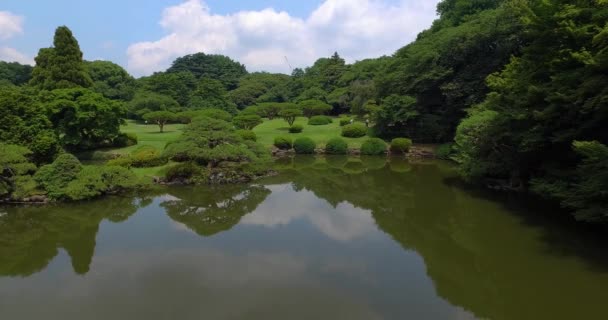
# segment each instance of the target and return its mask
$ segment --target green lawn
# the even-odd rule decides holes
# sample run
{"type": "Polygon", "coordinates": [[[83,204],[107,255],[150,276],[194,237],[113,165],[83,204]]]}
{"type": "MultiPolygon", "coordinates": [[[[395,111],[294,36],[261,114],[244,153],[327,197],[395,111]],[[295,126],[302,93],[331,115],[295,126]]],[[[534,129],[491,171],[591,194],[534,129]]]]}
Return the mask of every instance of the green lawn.
{"type": "MultiPolygon", "coordinates": [[[[304,126],[304,132],[297,134],[293,134],[288,131],[289,127],[288,123],[282,119],[266,120],[260,125],[254,128],[253,130],[256,134],[258,139],[257,141],[265,146],[270,147],[273,145],[275,136],[286,135],[292,137],[294,140],[299,137],[308,137],[314,140],[319,147],[324,147],[327,141],[335,137],[341,137],[341,128],[339,124],[339,120],[335,117],[332,124],[320,126],[314,126],[308,125],[308,119],[304,117],[297,119],[295,123],[304,126]]],[[[370,137],[363,137],[361,138],[344,138],[349,145],[349,148],[358,149],[364,141],[370,137]]]]}
{"type": "Polygon", "coordinates": [[[163,133],[160,133],[158,125],[150,125],[140,124],[132,120],[127,120],[126,125],[121,126],[121,132],[126,133],[133,133],[137,135],[138,139],[138,143],[137,145],[124,148],[112,149],[106,150],[109,152],[126,154],[141,146],[152,146],[160,151],[164,150],[167,143],[176,139],[181,135],[184,125],[180,124],[171,124],[165,125],[163,133]]]}

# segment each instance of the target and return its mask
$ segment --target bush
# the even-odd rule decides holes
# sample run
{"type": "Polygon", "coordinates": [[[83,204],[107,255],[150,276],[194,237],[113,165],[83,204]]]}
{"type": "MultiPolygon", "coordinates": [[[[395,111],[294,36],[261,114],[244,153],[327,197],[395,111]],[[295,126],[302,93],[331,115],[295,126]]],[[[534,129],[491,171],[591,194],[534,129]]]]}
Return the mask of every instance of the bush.
{"type": "Polygon", "coordinates": [[[188,182],[203,182],[207,176],[203,168],[192,162],[178,164],[168,169],[165,175],[166,180],[170,182],[182,180],[188,180],[188,182]]]}
{"type": "Polygon", "coordinates": [[[367,135],[368,128],[363,124],[359,123],[353,123],[355,124],[350,124],[343,127],[342,130],[342,136],[346,137],[355,138],[363,137],[363,136],[367,135]]]}
{"type": "Polygon", "coordinates": [[[455,152],[453,143],[446,143],[448,144],[443,144],[438,147],[437,148],[435,152],[437,158],[446,160],[450,160],[454,153],[455,152]]]}
{"type": "Polygon", "coordinates": [[[254,131],[248,130],[237,130],[237,134],[242,138],[245,140],[250,141],[257,141],[257,136],[254,131]]]}
{"type": "Polygon", "coordinates": [[[318,115],[310,118],[308,122],[309,125],[327,125],[332,123],[333,122],[332,118],[327,116],[318,115]]]}
{"type": "Polygon", "coordinates": [[[39,169],[34,176],[35,181],[48,193],[48,196],[54,199],[58,199],[64,197],[65,193],[65,189],[70,182],[76,178],[82,169],[82,166],[79,160],[74,156],[70,154],[61,154],[53,163],[44,166],[39,169]]]}
{"type": "Polygon", "coordinates": [[[335,155],[343,155],[348,153],[348,145],[346,141],[344,139],[340,138],[331,138],[327,143],[325,149],[325,153],[335,155]]]}
{"type": "Polygon", "coordinates": [[[111,166],[130,167],[142,168],[162,166],[168,163],[168,159],[162,155],[156,148],[149,146],[141,146],[135,150],[128,156],[124,156],[108,161],[107,165],[111,166]]]}
{"type": "Polygon", "coordinates": [[[114,147],[120,148],[132,146],[138,144],[138,138],[136,134],[132,133],[121,133],[119,136],[114,139],[113,144],[114,147]]]}
{"type": "Polygon", "coordinates": [[[361,149],[361,154],[366,155],[381,155],[385,153],[387,149],[387,144],[382,140],[378,138],[371,138],[373,139],[369,139],[362,144],[361,149]]]}
{"type": "Polygon", "coordinates": [[[412,145],[412,140],[407,138],[397,138],[392,140],[390,147],[391,152],[396,153],[407,153],[412,145]]]}
{"type": "Polygon", "coordinates": [[[286,136],[276,136],[274,140],[274,146],[282,150],[288,150],[292,148],[293,142],[291,138],[286,136]]]}
{"type": "Polygon", "coordinates": [[[292,133],[301,133],[303,130],[304,129],[302,125],[296,124],[295,124],[289,128],[289,132],[292,133]]]}
{"type": "Polygon", "coordinates": [[[77,201],[94,198],[109,193],[113,193],[129,189],[134,188],[138,185],[136,175],[129,170],[121,167],[109,166],[87,166],[80,172],[76,178],[68,184],[65,193],[68,199],[77,201]]]}
{"type": "Polygon", "coordinates": [[[232,121],[235,126],[240,129],[250,130],[254,128],[263,122],[262,118],[259,115],[255,114],[241,114],[235,117],[234,117],[232,121]]]}
{"type": "Polygon", "coordinates": [[[316,143],[311,139],[307,137],[303,137],[296,139],[293,145],[294,148],[297,154],[313,154],[315,153],[316,143]]]}
{"type": "Polygon", "coordinates": [[[353,119],[349,118],[341,118],[339,122],[339,123],[341,127],[351,124],[351,120],[353,119]]]}

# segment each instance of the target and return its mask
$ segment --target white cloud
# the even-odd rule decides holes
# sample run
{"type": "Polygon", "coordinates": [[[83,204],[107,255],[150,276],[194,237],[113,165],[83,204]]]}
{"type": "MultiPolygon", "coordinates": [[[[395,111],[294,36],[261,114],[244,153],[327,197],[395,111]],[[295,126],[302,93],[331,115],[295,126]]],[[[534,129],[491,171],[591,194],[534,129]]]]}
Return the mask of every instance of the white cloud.
{"type": "Polygon", "coordinates": [[[438,0],[404,0],[391,4],[386,0],[326,0],[305,19],[294,17],[287,13],[269,9],[258,11],[243,11],[227,15],[214,14],[209,6],[202,0],[188,0],[182,4],[164,9],[160,25],[167,31],[167,35],[156,41],[134,43],[128,49],[128,68],[134,73],[141,75],[164,69],[177,57],[198,52],[225,54],[242,62],[252,71],[261,70],[281,72],[290,72],[285,59],[286,55],[293,66],[302,67],[310,65],[319,57],[328,56],[337,51],[350,62],[361,59],[389,54],[413,40],[418,33],[430,25],[435,16],[435,7],[438,0]]]}
{"type": "Polygon", "coordinates": [[[14,62],[18,62],[22,64],[28,64],[32,65],[34,64],[34,60],[26,55],[13,48],[7,47],[0,47],[0,61],[14,62]]]}
{"type": "Polygon", "coordinates": [[[0,39],[8,39],[18,34],[23,33],[23,17],[19,16],[7,11],[0,11],[0,39]]]}

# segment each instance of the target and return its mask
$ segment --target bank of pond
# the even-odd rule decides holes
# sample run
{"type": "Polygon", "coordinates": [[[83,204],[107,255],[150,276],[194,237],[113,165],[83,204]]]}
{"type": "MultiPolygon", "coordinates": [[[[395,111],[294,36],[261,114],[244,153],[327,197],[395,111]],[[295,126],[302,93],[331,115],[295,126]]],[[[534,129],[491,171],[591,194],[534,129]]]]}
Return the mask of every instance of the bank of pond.
{"type": "Polygon", "coordinates": [[[351,318],[356,319],[599,319],[605,315],[605,289],[608,285],[608,243],[600,232],[574,223],[566,217],[557,220],[552,208],[537,201],[465,188],[459,181],[453,164],[436,160],[408,160],[401,158],[329,156],[299,156],[272,160],[272,168],[279,174],[240,184],[205,186],[168,186],[150,189],[138,194],[125,193],[84,202],[56,203],[43,206],[0,206],[0,310],[7,319],[28,319],[50,314],[57,318],[75,319],[103,317],[118,318],[130,313],[134,319],[189,318],[204,314],[212,318],[258,317],[269,319],[351,318]]]}

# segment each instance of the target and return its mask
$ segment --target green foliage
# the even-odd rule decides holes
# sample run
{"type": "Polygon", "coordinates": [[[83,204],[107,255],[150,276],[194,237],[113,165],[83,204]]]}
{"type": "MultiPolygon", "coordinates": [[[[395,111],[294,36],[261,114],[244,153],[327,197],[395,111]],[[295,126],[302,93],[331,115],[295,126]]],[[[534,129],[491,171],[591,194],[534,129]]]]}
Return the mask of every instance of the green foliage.
{"type": "Polygon", "coordinates": [[[210,79],[217,79],[226,89],[231,90],[236,88],[242,76],[248,75],[244,65],[234,61],[228,57],[220,55],[210,55],[202,53],[197,53],[176,59],[166,73],[179,73],[184,72],[191,73],[197,79],[207,78],[210,79]]]}
{"type": "Polygon", "coordinates": [[[451,160],[455,154],[456,151],[454,143],[448,143],[438,146],[435,152],[436,157],[439,159],[447,160],[451,160]]]}
{"type": "Polygon", "coordinates": [[[242,109],[248,106],[265,102],[274,104],[283,102],[288,100],[287,94],[285,88],[285,84],[289,82],[290,78],[289,76],[282,74],[273,74],[262,72],[256,72],[244,76],[240,78],[238,88],[235,89],[229,92],[230,99],[236,104],[239,109],[242,109]]]}
{"type": "Polygon", "coordinates": [[[205,165],[211,168],[217,168],[218,166],[234,164],[242,168],[242,164],[247,164],[254,165],[258,163],[262,163],[267,160],[268,154],[266,150],[255,142],[245,140],[237,133],[232,124],[222,120],[202,117],[204,118],[197,118],[189,125],[184,129],[184,133],[175,141],[168,144],[164,152],[164,156],[178,162],[184,162],[193,161],[201,165],[205,165]]]}
{"type": "Polygon", "coordinates": [[[0,89],[0,128],[0,142],[25,146],[33,152],[33,160],[37,163],[47,163],[53,160],[60,149],[60,144],[57,136],[54,131],[53,125],[49,120],[43,107],[35,98],[35,94],[29,90],[16,87],[5,87],[0,89]]]}
{"type": "Polygon", "coordinates": [[[21,198],[24,192],[20,192],[26,184],[23,179],[34,172],[36,170],[36,166],[30,161],[31,151],[26,148],[19,146],[0,143],[0,197],[14,195],[17,199],[21,198]],[[15,193],[20,193],[16,195],[15,193]]]}
{"type": "Polygon", "coordinates": [[[298,103],[299,108],[303,111],[303,115],[309,118],[314,116],[321,115],[329,113],[332,109],[332,107],[322,101],[318,100],[306,100],[298,103]]]}
{"type": "Polygon", "coordinates": [[[133,98],[127,105],[129,118],[139,120],[143,120],[143,115],[150,112],[161,111],[178,112],[182,109],[177,102],[171,97],[147,91],[138,91],[133,98]]]}
{"type": "Polygon", "coordinates": [[[156,148],[149,146],[144,145],[136,149],[127,156],[122,156],[112,160],[108,161],[107,165],[112,166],[143,168],[158,167],[167,164],[168,160],[167,157],[163,156],[156,148]]]}
{"type": "Polygon", "coordinates": [[[405,138],[396,138],[392,140],[390,145],[390,149],[392,153],[403,153],[403,154],[407,153],[410,149],[413,143],[411,139],[405,138]]]}
{"type": "Polygon", "coordinates": [[[216,109],[203,109],[201,110],[192,110],[180,112],[176,115],[179,121],[185,124],[191,123],[193,119],[202,117],[206,117],[215,119],[219,119],[228,122],[232,122],[232,115],[224,110],[216,109]]]}
{"type": "Polygon", "coordinates": [[[315,152],[316,147],[316,143],[311,139],[307,137],[300,137],[295,140],[293,144],[294,151],[298,154],[314,154],[315,152]]]}
{"type": "Polygon", "coordinates": [[[263,117],[267,118],[270,120],[272,120],[278,116],[283,109],[291,108],[295,108],[295,104],[285,103],[277,103],[271,102],[273,103],[261,103],[257,104],[258,112],[259,115],[263,117]]]}
{"type": "Polygon", "coordinates": [[[279,112],[279,116],[285,120],[289,125],[289,126],[293,126],[294,122],[295,122],[296,118],[303,115],[302,111],[300,109],[292,108],[286,108],[288,109],[284,109],[279,112]]]}
{"type": "Polygon", "coordinates": [[[292,149],[293,145],[293,139],[287,136],[276,136],[274,140],[274,146],[282,150],[287,150],[292,149]]]}
{"type": "Polygon", "coordinates": [[[76,201],[95,198],[105,194],[117,193],[123,191],[136,188],[139,184],[137,178],[133,172],[123,167],[111,166],[85,166],[78,174],[74,180],[70,181],[65,189],[65,195],[69,200],[76,201]]]}
{"type": "Polygon", "coordinates": [[[358,123],[353,123],[342,127],[342,135],[343,137],[356,138],[362,137],[366,135],[367,135],[368,129],[364,124],[358,123]]]}
{"type": "Polygon", "coordinates": [[[208,173],[200,166],[193,162],[187,162],[183,163],[180,163],[174,166],[170,167],[167,171],[165,175],[166,180],[170,182],[182,181],[186,183],[203,183],[207,182],[208,177],[208,173]]]}
{"type": "Polygon", "coordinates": [[[118,148],[122,148],[137,145],[138,143],[138,138],[136,134],[134,133],[122,133],[117,137],[115,138],[112,145],[118,148]]]}
{"type": "Polygon", "coordinates": [[[64,89],[80,87],[89,88],[94,84],[86,70],[83,60],[83,56],[78,43],[71,32],[66,26],[57,27],[54,38],[54,47],[41,49],[36,59],[36,65],[32,72],[32,77],[30,84],[38,88],[46,90],[64,89]]]}
{"type": "Polygon", "coordinates": [[[108,61],[94,61],[85,63],[86,69],[93,82],[92,90],[103,95],[106,98],[117,100],[128,101],[132,99],[135,93],[135,79],[121,67],[118,65],[108,61]]]}
{"type": "Polygon", "coordinates": [[[387,145],[382,139],[376,138],[371,138],[364,142],[361,147],[361,154],[366,155],[380,155],[385,154],[387,149],[387,145]]]}
{"type": "Polygon", "coordinates": [[[330,117],[326,116],[314,116],[310,118],[308,122],[309,125],[327,125],[332,123],[333,121],[334,120],[330,117]]]}
{"type": "Polygon", "coordinates": [[[289,128],[289,132],[292,133],[299,133],[303,132],[304,128],[303,126],[298,124],[294,124],[289,128]]]}
{"type": "Polygon", "coordinates": [[[375,131],[383,136],[391,136],[400,133],[409,133],[408,129],[415,119],[417,119],[420,114],[415,108],[416,102],[415,98],[408,96],[391,95],[383,99],[382,104],[373,117],[376,124],[375,131]]]}
{"type": "Polygon", "coordinates": [[[235,126],[240,129],[249,130],[251,130],[263,122],[260,116],[256,114],[242,114],[235,116],[232,121],[235,126]]]}
{"type": "Polygon", "coordinates": [[[236,134],[237,133],[243,140],[253,141],[253,142],[257,141],[257,138],[256,133],[250,130],[237,130],[236,134]]]}
{"type": "Polygon", "coordinates": [[[44,166],[39,169],[34,176],[35,181],[45,190],[50,198],[55,199],[65,198],[67,185],[76,178],[82,169],[82,166],[79,160],[74,156],[70,154],[63,154],[58,156],[53,163],[44,166]]]}
{"type": "Polygon", "coordinates": [[[326,154],[335,155],[344,155],[348,153],[348,145],[346,141],[344,139],[340,138],[333,138],[328,141],[325,147],[325,152],[326,154]]]}
{"type": "Polygon", "coordinates": [[[238,112],[236,105],[231,101],[225,88],[221,82],[215,79],[203,78],[199,80],[196,90],[192,93],[192,97],[187,107],[191,109],[220,109],[234,115],[238,112]]]}
{"type": "MultiPolygon", "coordinates": [[[[149,76],[138,79],[139,86],[143,91],[152,92],[165,96],[170,97],[178,103],[183,108],[191,106],[193,97],[198,89],[201,84],[190,72],[168,73],[159,72],[149,76]]],[[[222,88],[220,83],[220,88],[222,88]]]]}
{"type": "Polygon", "coordinates": [[[18,86],[28,83],[31,78],[33,67],[29,65],[23,65],[19,63],[15,62],[10,62],[0,61],[0,81],[3,80],[7,81],[12,84],[18,86]]]}
{"type": "Polygon", "coordinates": [[[350,123],[354,120],[351,118],[340,118],[339,121],[340,126],[342,126],[342,127],[347,125],[352,124],[350,123]]]}
{"type": "Polygon", "coordinates": [[[154,123],[158,125],[160,130],[160,134],[164,132],[164,126],[168,123],[177,122],[178,118],[176,114],[168,111],[157,111],[144,114],[143,117],[144,120],[150,123],[154,123]]]}
{"type": "Polygon", "coordinates": [[[88,149],[111,145],[113,140],[120,135],[120,127],[125,111],[122,103],[107,99],[101,95],[90,90],[81,88],[55,90],[42,95],[41,100],[46,106],[49,117],[63,144],[70,149],[88,149]]]}

